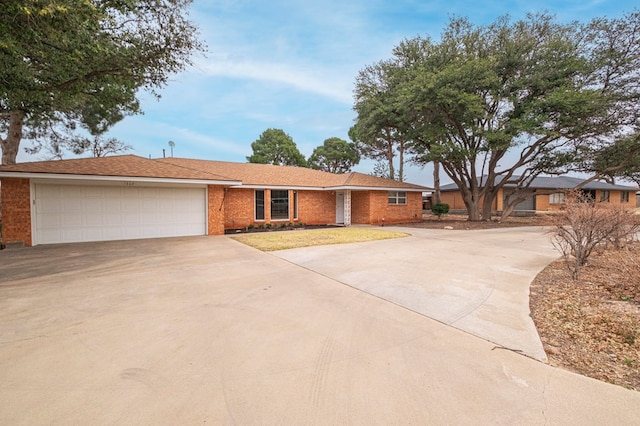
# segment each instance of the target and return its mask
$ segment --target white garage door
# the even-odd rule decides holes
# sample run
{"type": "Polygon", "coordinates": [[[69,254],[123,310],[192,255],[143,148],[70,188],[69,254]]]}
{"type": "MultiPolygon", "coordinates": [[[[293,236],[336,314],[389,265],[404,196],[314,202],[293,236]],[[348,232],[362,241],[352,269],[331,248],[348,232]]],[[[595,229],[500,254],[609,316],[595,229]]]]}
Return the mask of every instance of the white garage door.
{"type": "Polygon", "coordinates": [[[134,239],[160,237],[200,235],[206,234],[206,203],[205,188],[177,188],[63,185],[35,184],[35,244],[134,239]]]}

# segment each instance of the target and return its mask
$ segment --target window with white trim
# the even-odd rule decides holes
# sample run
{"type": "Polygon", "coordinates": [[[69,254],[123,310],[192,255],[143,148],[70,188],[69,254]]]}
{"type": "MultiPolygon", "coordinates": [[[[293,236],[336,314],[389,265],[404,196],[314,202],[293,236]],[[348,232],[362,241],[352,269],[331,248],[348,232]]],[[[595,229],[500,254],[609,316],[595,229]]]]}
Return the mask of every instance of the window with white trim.
{"type": "Polygon", "coordinates": [[[255,221],[261,221],[265,220],[265,190],[255,190],[255,204],[254,202],[255,210],[255,221]]]}
{"type": "Polygon", "coordinates": [[[271,220],[289,220],[289,190],[270,190],[271,198],[271,220]]]}
{"type": "Polygon", "coordinates": [[[389,191],[388,196],[388,203],[391,205],[405,205],[407,200],[406,192],[402,191],[389,191]]]}
{"type": "Polygon", "coordinates": [[[293,198],[294,216],[294,220],[297,220],[298,218],[298,191],[293,190],[293,198]]]}
{"type": "Polygon", "coordinates": [[[565,193],[561,192],[557,192],[559,193],[553,193],[549,195],[549,203],[552,204],[564,204],[565,202],[565,193]]]}

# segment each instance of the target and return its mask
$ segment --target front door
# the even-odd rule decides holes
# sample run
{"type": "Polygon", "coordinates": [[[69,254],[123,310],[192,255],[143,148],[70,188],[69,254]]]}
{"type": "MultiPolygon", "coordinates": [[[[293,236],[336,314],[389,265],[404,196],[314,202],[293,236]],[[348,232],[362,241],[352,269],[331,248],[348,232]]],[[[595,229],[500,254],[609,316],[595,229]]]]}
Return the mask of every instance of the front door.
{"type": "Polygon", "coordinates": [[[341,192],[336,192],[336,223],[339,224],[344,224],[344,192],[339,191],[341,192]]]}

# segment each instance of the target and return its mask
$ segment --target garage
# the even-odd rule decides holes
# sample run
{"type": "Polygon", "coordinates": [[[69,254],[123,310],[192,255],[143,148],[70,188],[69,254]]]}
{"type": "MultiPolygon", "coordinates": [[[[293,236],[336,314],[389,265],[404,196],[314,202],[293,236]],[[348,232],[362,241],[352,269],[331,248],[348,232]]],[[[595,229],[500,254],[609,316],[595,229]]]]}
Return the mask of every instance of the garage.
{"type": "Polygon", "coordinates": [[[34,236],[34,244],[45,244],[115,240],[184,236],[203,235],[207,234],[206,223],[207,208],[206,191],[204,187],[165,187],[128,185],[122,182],[117,185],[52,184],[44,183],[35,183],[33,192],[35,208],[32,213],[34,236]]]}
{"type": "MultiPolygon", "coordinates": [[[[514,210],[519,211],[531,211],[535,210],[535,193],[531,190],[526,190],[527,198],[519,203],[515,206],[514,210]]],[[[506,204],[508,197],[513,194],[513,189],[505,189],[504,204],[506,204]]]]}

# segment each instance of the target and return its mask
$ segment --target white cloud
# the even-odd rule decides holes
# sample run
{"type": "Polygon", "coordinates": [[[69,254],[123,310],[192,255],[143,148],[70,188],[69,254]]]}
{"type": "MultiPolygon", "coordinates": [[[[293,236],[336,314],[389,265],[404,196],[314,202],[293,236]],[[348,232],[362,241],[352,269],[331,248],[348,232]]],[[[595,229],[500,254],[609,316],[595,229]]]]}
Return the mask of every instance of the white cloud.
{"type": "Polygon", "coordinates": [[[198,68],[208,76],[217,77],[225,77],[266,81],[287,85],[299,90],[316,94],[332,99],[338,102],[351,105],[352,101],[352,80],[351,76],[341,78],[326,73],[326,77],[322,77],[316,74],[325,74],[309,72],[309,67],[301,67],[288,64],[246,60],[234,60],[219,57],[214,60],[203,64],[199,64],[198,68]]]}

